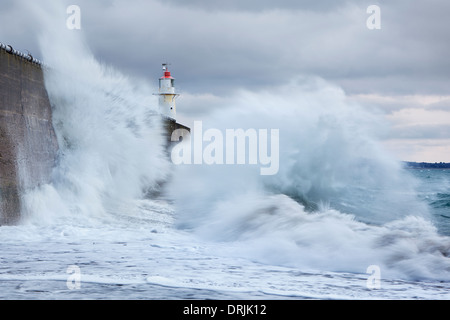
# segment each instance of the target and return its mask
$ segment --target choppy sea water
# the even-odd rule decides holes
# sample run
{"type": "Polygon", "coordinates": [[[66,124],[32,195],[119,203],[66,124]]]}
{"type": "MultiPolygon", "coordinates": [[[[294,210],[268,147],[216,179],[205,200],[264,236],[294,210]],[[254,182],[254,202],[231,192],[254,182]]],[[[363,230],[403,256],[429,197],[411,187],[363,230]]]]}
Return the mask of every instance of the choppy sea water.
{"type": "Polygon", "coordinates": [[[411,172],[417,177],[421,183],[418,191],[419,197],[429,204],[432,209],[433,220],[434,220],[439,232],[450,237],[450,169],[411,169],[411,172]]]}
{"type": "MultiPolygon", "coordinates": [[[[371,288],[366,284],[370,275],[362,267],[359,272],[319,270],[305,267],[294,267],[282,263],[271,263],[256,261],[255,256],[243,254],[243,247],[248,243],[206,241],[174,226],[174,214],[171,204],[163,200],[140,200],[117,208],[107,216],[90,219],[63,218],[48,224],[33,223],[0,229],[0,299],[9,299],[284,299],[450,299],[450,282],[446,279],[426,279],[416,280],[399,277],[384,278],[381,267],[380,288],[371,288]],[[74,265],[79,267],[80,277],[75,279],[69,268],[74,265]]],[[[436,221],[443,221],[441,232],[448,233],[446,221],[438,218],[446,213],[441,202],[435,203],[436,199],[441,199],[444,185],[448,181],[450,170],[433,171],[414,171],[421,179],[422,196],[435,206],[436,221]]],[[[349,250],[344,248],[343,255],[349,250]]]]}

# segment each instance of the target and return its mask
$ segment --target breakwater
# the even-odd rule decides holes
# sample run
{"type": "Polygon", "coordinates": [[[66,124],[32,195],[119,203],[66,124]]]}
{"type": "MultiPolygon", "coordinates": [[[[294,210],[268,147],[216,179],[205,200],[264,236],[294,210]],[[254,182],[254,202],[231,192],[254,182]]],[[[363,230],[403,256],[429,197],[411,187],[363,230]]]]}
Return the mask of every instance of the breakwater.
{"type": "Polygon", "coordinates": [[[52,122],[52,112],[50,103],[44,83],[43,64],[29,54],[22,53],[9,46],[0,43],[0,225],[9,225],[17,223],[21,219],[22,205],[22,197],[25,191],[39,186],[50,181],[51,172],[56,160],[58,145],[52,122]]]}

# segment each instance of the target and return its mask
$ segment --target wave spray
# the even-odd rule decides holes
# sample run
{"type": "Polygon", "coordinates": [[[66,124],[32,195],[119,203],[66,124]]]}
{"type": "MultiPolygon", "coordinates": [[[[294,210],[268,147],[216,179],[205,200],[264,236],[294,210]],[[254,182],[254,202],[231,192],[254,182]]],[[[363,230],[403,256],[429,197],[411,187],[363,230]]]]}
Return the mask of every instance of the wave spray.
{"type": "Polygon", "coordinates": [[[60,159],[54,173],[53,183],[27,195],[28,220],[34,223],[59,219],[85,218],[86,222],[99,217],[106,220],[115,212],[126,215],[130,207],[122,206],[142,197],[162,180],[176,216],[175,228],[212,244],[221,243],[234,244],[222,254],[245,257],[268,264],[332,271],[363,272],[371,265],[379,265],[384,275],[418,278],[450,279],[450,240],[439,235],[430,221],[426,205],[417,198],[415,181],[382,146],[381,140],[388,129],[378,115],[350,102],[341,89],[321,79],[306,77],[295,78],[288,86],[276,88],[272,91],[239,91],[229,98],[230,104],[200,119],[205,129],[212,128],[221,132],[231,129],[279,130],[279,169],[276,175],[261,175],[257,167],[249,165],[177,165],[170,164],[164,152],[161,128],[156,102],[149,98],[155,90],[144,83],[130,80],[115,70],[96,61],[79,34],[54,25],[66,23],[48,16],[65,9],[49,3],[46,10],[36,8],[44,19],[45,31],[40,41],[44,60],[49,66],[45,73],[46,85],[53,108],[54,125],[60,148],[60,159]]]}

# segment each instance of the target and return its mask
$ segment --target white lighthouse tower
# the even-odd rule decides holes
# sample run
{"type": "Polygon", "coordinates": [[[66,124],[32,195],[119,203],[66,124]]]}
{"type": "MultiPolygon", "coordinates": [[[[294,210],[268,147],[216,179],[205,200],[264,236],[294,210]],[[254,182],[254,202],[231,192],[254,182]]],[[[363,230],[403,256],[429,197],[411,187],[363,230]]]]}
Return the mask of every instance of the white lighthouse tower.
{"type": "Polygon", "coordinates": [[[159,93],[156,95],[159,95],[159,105],[160,113],[164,116],[172,120],[176,121],[176,105],[175,101],[178,95],[175,91],[174,83],[175,79],[171,75],[170,71],[168,69],[168,64],[164,63],[163,65],[163,76],[159,80],[159,93]]]}

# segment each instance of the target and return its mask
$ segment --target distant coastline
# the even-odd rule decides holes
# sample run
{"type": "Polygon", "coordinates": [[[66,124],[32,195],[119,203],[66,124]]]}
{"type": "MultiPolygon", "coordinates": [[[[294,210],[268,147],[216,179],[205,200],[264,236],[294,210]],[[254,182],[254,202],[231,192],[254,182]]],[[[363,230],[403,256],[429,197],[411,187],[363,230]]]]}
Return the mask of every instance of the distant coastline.
{"type": "Polygon", "coordinates": [[[419,169],[450,169],[450,163],[438,162],[433,163],[421,162],[410,162],[404,161],[403,164],[404,164],[406,168],[419,169]]]}

